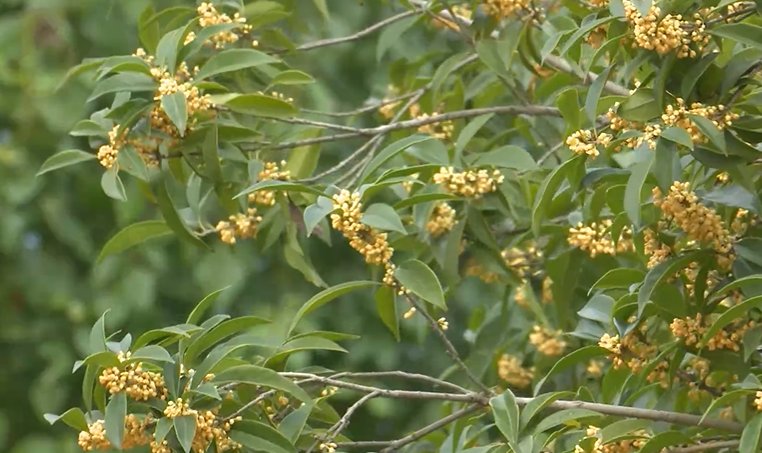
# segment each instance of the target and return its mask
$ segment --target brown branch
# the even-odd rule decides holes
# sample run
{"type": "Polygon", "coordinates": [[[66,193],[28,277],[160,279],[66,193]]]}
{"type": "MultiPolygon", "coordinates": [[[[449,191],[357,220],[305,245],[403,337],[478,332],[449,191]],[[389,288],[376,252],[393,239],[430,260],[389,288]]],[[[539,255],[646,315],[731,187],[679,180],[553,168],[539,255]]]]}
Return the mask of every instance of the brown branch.
{"type": "Polygon", "coordinates": [[[737,449],[740,443],[739,440],[723,440],[721,441],[716,441],[701,443],[695,445],[667,450],[670,453],[695,453],[722,448],[737,449]]]}
{"type": "Polygon", "coordinates": [[[495,393],[483,384],[471,371],[462,360],[456,349],[449,340],[437,321],[410,295],[406,294],[406,298],[411,305],[416,308],[417,312],[421,313],[427,321],[432,329],[437,335],[442,343],[446,352],[455,363],[478,388],[487,395],[492,395],[495,393]]]}
{"type": "Polygon", "coordinates": [[[386,26],[403,19],[419,14],[419,10],[410,10],[390,17],[372,25],[351,35],[337,38],[324,39],[300,45],[294,50],[301,51],[306,51],[328,46],[340,44],[357,40],[369,35],[386,26]]]}

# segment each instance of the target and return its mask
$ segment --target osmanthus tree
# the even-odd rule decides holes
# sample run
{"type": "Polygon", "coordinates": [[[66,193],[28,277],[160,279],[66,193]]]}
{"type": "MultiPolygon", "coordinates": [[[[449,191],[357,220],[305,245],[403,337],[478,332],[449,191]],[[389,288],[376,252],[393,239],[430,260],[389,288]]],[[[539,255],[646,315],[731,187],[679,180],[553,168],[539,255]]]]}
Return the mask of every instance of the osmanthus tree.
{"type": "MultiPolygon", "coordinates": [[[[762,121],[758,72],[762,65],[762,22],[756,2],[612,0],[567,1],[487,0],[462,4],[409,0],[388,6],[389,15],[347,37],[300,41],[300,30],[280,26],[288,7],[275,1],[202,3],[143,13],[139,34],[142,47],[132,54],[85,61],[71,73],[94,72],[96,81],[91,99],[110,102],[71,132],[86,137],[92,149],[62,151],[44,163],[43,172],[95,159],[106,195],[124,200],[123,178],[133,179],[162,215],[128,227],[104,245],[104,256],[168,233],[202,248],[213,242],[255,241],[260,253],[279,255],[320,289],[294,316],[284,339],[256,334],[265,319],[209,313],[217,293],[203,299],[184,322],[135,335],[106,335],[103,317],[92,329],[89,355],[74,366],[83,377],[84,406],[53,417],[77,429],[83,450],[144,448],[154,452],[256,451],[627,452],[758,451],[762,434],[760,360],[762,289],[762,242],[758,225],[762,121]],[[302,318],[347,293],[373,292],[379,318],[398,339],[403,319],[423,318],[453,364],[436,377],[398,370],[330,370],[317,363],[299,370],[288,357],[305,350],[341,351],[348,334],[300,329],[302,318]],[[322,83],[296,65],[309,60],[312,49],[377,39],[378,72],[389,75],[385,97],[345,112],[315,110],[310,90],[322,83]],[[440,419],[389,439],[349,439],[346,428],[373,398],[404,399],[415,405],[440,404],[440,419]],[[368,268],[368,280],[325,284],[308,251],[312,241],[353,248],[368,268]],[[413,34],[435,44],[435,50],[386,65],[385,54],[413,34]],[[461,288],[482,279],[483,302],[458,307],[461,288]],[[357,396],[349,407],[333,407],[332,396],[338,391],[357,396]],[[449,336],[463,332],[467,348],[456,349],[449,336]],[[448,306],[464,315],[447,319],[448,306]]],[[[314,2],[330,22],[326,2],[314,2]]]]}

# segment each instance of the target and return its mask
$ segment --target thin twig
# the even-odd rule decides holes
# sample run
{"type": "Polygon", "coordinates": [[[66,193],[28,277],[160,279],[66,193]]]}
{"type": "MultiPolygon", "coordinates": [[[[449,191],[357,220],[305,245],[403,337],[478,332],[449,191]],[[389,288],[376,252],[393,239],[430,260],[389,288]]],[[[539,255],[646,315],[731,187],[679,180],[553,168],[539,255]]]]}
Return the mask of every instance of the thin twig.
{"type": "Polygon", "coordinates": [[[340,434],[342,430],[347,427],[353,414],[366,402],[380,395],[379,391],[375,391],[365,395],[359,399],[351,406],[347,410],[340,420],[328,430],[331,438],[334,438],[340,434]]]}
{"type": "Polygon", "coordinates": [[[416,95],[417,91],[417,90],[397,96],[386,98],[378,102],[372,103],[363,107],[358,108],[354,110],[342,112],[327,112],[305,109],[300,110],[304,113],[334,117],[350,117],[365,113],[376,111],[383,106],[400,102],[416,95]]]}
{"type": "Polygon", "coordinates": [[[394,377],[402,379],[417,380],[441,387],[446,387],[458,392],[466,394],[470,393],[470,391],[456,384],[429,376],[424,374],[412,373],[401,371],[379,371],[375,372],[354,372],[342,373],[341,377],[361,379],[365,378],[369,379],[389,377],[394,377]]]}
{"type": "MultiPolygon", "coordinates": [[[[255,399],[248,402],[236,411],[225,418],[224,421],[228,421],[233,419],[242,414],[249,409],[265,399],[272,396],[280,390],[275,389],[271,389],[271,390],[264,392],[256,397],[255,399]]],[[[295,381],[296,384],[303,384],[317,380],[312,377],[307,377],[307,378],[295,381]]]]}
{"type": "Polygon", "coordinates": [[[385,448],[380,451],[382,453],[393,452],[404,446],[417,440],[459,419],[467,416],[481,409],[480,405],[471,405],[457,411],[406,436],[397,440],[393,441],[385,448]]]}
{"type": "Polygon", "coordinates": [[[478,388],[487,395],[492,395],[495,393],[482,383],[471,371],[463,361],[457,351],[435,319],[410,295],[406,295],[407,300],[412,306],[416,308],[417,312],[421,313],[427,321],[432,329],[437,335],[445,348],[446,352],[455,363],[478,388]]]}
{"type": "Polygon", "coordinates": [[[685,447],[671,449],[667,451],[671,453],[695,453],[722,448],[737,449],[740,443],[739,440],[725,440],[719,441],[707,442],[685,447]]]}
{"type": "Polygon", "coordinates": [[[386,26],[403,19],[419,14],[419,10],[410,10],[390,17],[374,24],[351,35],[336,38],[324,39],[300,45],[294,50],[301,51],[306,51],[318,48],[340,44],[357,40],[369,35],[386,26]]]}

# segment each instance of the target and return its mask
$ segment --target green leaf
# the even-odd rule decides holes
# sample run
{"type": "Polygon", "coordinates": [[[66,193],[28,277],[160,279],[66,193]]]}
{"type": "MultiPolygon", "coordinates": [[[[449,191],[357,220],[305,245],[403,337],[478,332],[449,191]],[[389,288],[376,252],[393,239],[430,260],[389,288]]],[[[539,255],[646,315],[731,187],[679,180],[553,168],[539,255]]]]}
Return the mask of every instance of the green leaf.
{"type": "Polygon", "coordinates": [[[582,110],[579,104],[579,94],[577,88],[569,88],[561,93],[556,100],[556,105],[560,111],[567,125],[567,130],[579,130],[582,126],[582,110]]]}
{"type": "Polygon", "coordinates": [[[352,282],[347,282],[325,289],[308,300],[298,311],[295,315],[287,331],[287,335],[291,334],[298,323],[304,316],[321,307],[327,303],[343,295],[356,290],[370,287],[377,286],[378,282],[366,281],[354,281],[352,282]]]}
{"type": "Polygon", "coordinates": [[[87,102],[91,102],[104,95],[117,92],[133,92],[154,91],[157,87],[155,80],[150,76],[140,73],[128,72],[130,73],[120,73],[108,78],[101,80],[95,87],[87,102]]]}
{"type": "Polygon", "coordinates": [[[75,149],[71,149],[58,152],[44,161],[36,175],[39,176],[52,171],[82,162],[88,161],[97,159],[95,154],[94,154],[75,149]]]}
{"type": "Polygon", "coordinates": [[[348,351],[330,339],[316,335],[314,336],[305,336],[293,339],[278,348],[277,352],[268,358],[264,365],[269,368],[276,369],[283,369],[283,365],[288,357],[297,352],[314,350],[325,351],[331,351],[347,353],[348,351]]]}
{"type": "Polygon", "coordinates": [[[202,149],[205,167],[209,177],[215,185],[223,184],[223,179],[218,150],[219,145],[218,128],[216,124],[208,129],[208,131],[202,149]]]}
{"type": "Polygon", "coordinates": [[[194,77],[194,81],[200,81],[212,76],[220,74],[258,66],[268,64],[278,63],[279,60],[269,55],[254,49],[229,49],[212,55],[194,77]]]}
{"type": "Polygon", "coordinates": [[[510,444],[514,444],[518,442],[519,428],[519,408],[515,397],[511,391],[506,389],[506,391],[500,395],[491,398],[489,402],[497,427],[510,444]]]}
{"type": "Polygon", "coordinates": [[[314,204],[310,205],[304,210],[303,217],[307,236],[309,237],[320,222],[323,219],[333,212],[334,208],[332,202],[328,197],[320,196],[314,204]]]}
{"type": "Polygon", "coordinates": [[[185,415],[181,416],[173,417],[173,424],[177,438],[181,446],[186,453],[190,452],[194,436],[197,428],[196,423],[196,417],[192,415],[185,415]]]}
{"type": "Polygon", "coordinates": [[[392,45],[401,40],[403,33],[409,29],[419,18],[418,16],[414,16],[400,20],[384,28],[380,34],[377,42],[376,53],[377,61],[380,61],[392,45]]]}
{"type": "Polygon", "coordinates": [[[158,442],[162,442],[166,437],[169,433],[173,426],[173,419],[162,417],[156,423],[156,427],[154,433],[154,439],[158,442]]]}
{"type": "Polygon", "coordinates": [[[413,145],[434,139],[430,136],[412,135],[399,140],[388,145],[375,156],[366,167],[360,178],[360,184],[364,184],[369,182],[369,176],[371,175],[384,164],[401,152],[413,145]]]}
{"type": "Polygon", "coordinates": [[[170,73],[174,73],[178,63],[178,54],[184,43],[184,39],[190,30],[190,26],[196,21],[192,21],[191,23],[167,32],[158,42],[156,50],[156,65],[160,67],[165,66],[170,73]]]}
{"type": "Polygon", "coordinates": [[[277,117],[288,117],[297,114],[298,110],[290,103],[278,98],[262,94],[242,94],[224,100],[223,104],[235,112],[258,116],[277,117]]]}
{"type": "Polygon", "coordinates": [[[133,348],[139,348],[146,345],[161,339],[163,345],[166,346],[182,338],[188,338],[193,334],[203,329],[202,327],[187,323],[185,324],[179,324],[167,327],[156,329],[146,331],[137,338],[134,343],[133,348]]]}
{"type": "Polygon", "coordinates": [[[184,136],[186,129],[188,117],[187,106],[185,94],[181,91],[176,92],[168,95],[163,95],[161,98],[161,108],[167,115],[172,122],[176,127],[181,137],[184,136]]]}
{"type": "MultiPolygon", "coordinates": [[[[80,120],[69,133],[70,135],[79,137],[86,136],[88,137],[93,136],[100,136],[105,137],[108,131],[100,124],[96,122],[91,120],[86,119],[84,120],[80,120]]],[[[85,154],[93,155],[89,153],[85,154]]]]}
{"type": "Polygon", "coordinates": [[[615,303],[614,299],[607,295],[603,294],[599,294],[592,297],[584,307],[576,313],[582,318],[588,319],[602,323],[605,325],[611,322],[612,313],[615,303]]]}
{"type": "Polygon", "coordinates": [[[534,430],[534,433],[541,433],[559,425],[566,424],[570,422],[578,422],[581,418],[597,417],[601,415],[599,413],[588,409],[576,408],[571,409],[566,409],[549,415],[538,423],[534,430]]]}
{"type": "Polygon", "coordinates": [[[536,415],[540,413],[545,408],[557,400],[564,397],[571,398],[574,396],[572,392],[553,392],[540,395],[533,398],[526,404],[521,412],[520,419],[520,430],[525,429],[536,415]]]}
{"type": "Polygon", "coordinates": [[[659,453],[669,446],[690,443],[692,442],[691,437],[684,433],[679,431],[666,431],[657,434],[650,438],[640,450],[641,453],[659,453]]]}
{"type": "Polygon", "coordinates": [[[322,16],[324,20],[329,20],[330,16],[326,0],[313,0],[313,2],[315,6],[318,10],[322,16]]]}
{"type": "Polygon", "coordinates": [[[157,361],[161,362],[174,363],[174,360],[166,349],[157,345],[147,345],[135,350],[130,357],[130,361],[147,360],[157,361]]]}
{"type": "Polygon", "coordinates": [[[230,433],[231,439],[243,445],[248,451],[274,453],[295,453],[298,451],[287,438],[282,434],[273,428],[263,423],[249,420],[244,420],[235,424],[233,429],[230,433]]]}
{"type": "Polygon", "coordinates": [[[646,429],[654,423],[648,420],[634,419],[626,419],[614,422],[601,429],[601,440],[604,444],[624,438],[628,438],[635,432],[642,429],[646,429]]]}
{"type": "Polygon", "coordinates": [[[735,401],[756,393],[756,390],[750,389],[735,389],[737,390],[732,390],[725,393],[721,396],[713,400],[709,407],[704,412],[702,416],[701,421],[705,419],[714,411],[720,408],[728,407],[735,401]]]}
{"type": "Polygon", "coordinates": [[[593,358],[607,355],[608,351],[600,346],[594,345],[589,345],[576,350],[568,354],[559,360],[555,362],[550,370],[536,385],[534,391],[534,396],[538,395],[544,384],[551,377],[567,369],[580,363],[585,362],[593,358]]]}
{"type": "Polygon", "coordinates": [[[296,192],[307,193],[317,195],[326,195],[317,189],[307,185],[299,183],[275,180],[266,180],[255,183],[234,196],[234,198],[239,198],[253,192],[260,190],[280,190],[288,192],[296,192]]]}
{"type": "Polygon", "coordinates": [[[209,294],[202,299],[194,308],[189,315],[186,321],[189,324],[199,324],[202,318],[205,313],[209,308],[217,299],[221,293],[231,286],[227,286],[209,294]]]}
{"type": "Polygon", "coordinates": [[[758,451],[760,444],[760,438],[762,435],[762,414],[757,414],[747,422],[744,428],[740,439],[739,452],[754,452],[758,451]]]}
{"type": "Polygon", "coordinates": [[[202,353],[230,336],[246,331],[254,327],[270,322],[271,321],[255,316],[243,316],[224,321],[195,338],[187,347],[184,354],[184,362],[192,362],[202,353]]]}
{"type": "Polygon", "coordinates": [[[315,82],[314,78],[305,72],[297,70],[287,70],[277,74],[270,83],[271,86],[280,85],[297,85],[310,84],[315,82]]]}
{"type": "Polygon", "coordinates": [[[382,230],[399,232],[404,235],[408,233],[407,232],[399,216],[392,206],[381,203],[376,203],[371,205],[366,209],[361,218],[361,222],[368,226],[382,230]]]}
{"type": "Polygon", "coordinates": [[[646,305],[650,300],[657,286],[663,281],[671,277],[678,271],[682,269],[692,262],[705,255],[705,251],[694,251],[678,257],[671,258],[657,265],[649,270],[638,293],[638,318],[639,320],[646,305]]]}
{"type": "Polygon", "coordinates": [[[762,50],[762,27],[746,23],[737,23],[733,24],[723,24],[712,27],[707,31],[713,35],[729,39],[736,42],[748,45],[754,48],[762,50]]]}
{"type": "Polygon", "coordinates": [[[591,290],[596,289],[626,288],[634,284],[642,282],[646,274],[642,270],[631,268],[616,268],[608,271],[592,285],[591,290]]]}
{"type": "Polygon", "coordinates": [[[57,415],[49,413],[44,414],[45,420],[52,425],[60,421],[62,421],[69,426],[79,431],[88,431],[88,425],[83,411],[79,408],[70,408],[61,415],[57,415]]]}
{"type": "Polygon", "coordinates": [[[712,144],[720,151],[727,155],[727,147],[724,133],[709,119],[698,115],[688,115],[692,122],[696,125],[703,135],[707,137],[712,144]]]}
{"type": "Polygon", "coordinates": [[[482,153],[475,154],[470,162],[471,166],[492,166],[500,168],[508,168],[520,170],[533,170],[538,167],[534,159],[526,150],[514,145],[506,145],[493,150],[482,153]]]}
{"type": "Polygon", "coordinates": [[[398,266],[394,274],[396,279],[408,290],[422,299],[442,309],[446,310],[446,304],[442,288],[436,274],[424,263],[418,260],[413,259],[405,262],[398,266]]]}
{"type": "Polygon", "coordinates": [[[596,124],[598,102],[608,79],[613,66],[609,66],[602,72],[599,75],[593,82],[589,88],[585,102],[585,110],[587,117],[591,124],[596,124]]]}
{"type": "Polygon", "coordinates": [[[105,317],[109,310],[106,310],[93,326],[89,334],[88,351],[90,354],[107,351],[105,331],[105,317]]]}
{"type": "Polygon", "coordinates": [[[286,415],[278,426],[278,430],[293,444],[296,443],[300,436],[313,409],[313,404],[303,404],[302,406],[286,415]]]}
{"type": "Polygon", "coordinates": [[[309,395],[292,381],[283,377],[273,370],[253,365],[239,365],[227,369],[217,374],[213,382],[224,383],[234,382],[251,384],[280,390],[290,394],[300,400],[306,403],[310,403],[311,399],[309,395]]]}
{"type": "Polygon", "coordinates": [[[556,192],[568,174],[576,171],[577,167],[584,164],[584,156],[579,156],[566,161],[555,169],[546,177],[535,196],[534,205],[532,211],[532,230],[537,237],[540,233],[541,222],[545,218],[548,207],[554,197],[556,192]]]}
{"type": "Polygon", "coordinates": [[[433,201],[447,201],[458,200],[461,198],[452,194],[442,193],[425,193],[423,194],[418,194],[405,198],[394,204],[394,209],[399,210],[416,205],[433,201]]]}
{"type": "Polygon", "coordinates": [[[111,395],[111,398],[106,407],[104,423],[105,427],[105,435],[114,447],[121,449],[122,440],[124,436],[126,411],[127,411],[127,403],[126,392],[122,391],[111,395]]]}
{"type": "Polygon", "coordinates": [[[118,254],[128,249],[151,239],[168,235],[171,231],[164,221],[148,220],[150,221],[139,222],[126,227],[109,239],[102,249],[96,260],[96,264],[99,263],[108,256],[118,254]]]}
{"type": "Polygon", "coordinates": [[[397,311],[395,292],[393,288],[387,285],[382,285],[376,292],[374,296],[377,312],[381,320],[398,342],[400,341],[399,324],[399,317],[397,311]]]}
{"type": "Polygon", "coordinates": [[[747,286],[751,286],[751,287],[762,284],[762,274],[755,274],[747,276],[738,279],[724,286],[718,290],[714,293],[715,298],[722,298],[723,295],[737,289],[742,289],[747,286]]]}
{"type": "Polygon", "coordinates": [[[471,140],[476,134],[490,119],[494,117],[494,114],[486,114],[477,117],[470,121],[462,130],[457,139],[455,146],[456,163],[458,161],[463,152],[463,151],[471,140]]]}
{"type": "Polygon", "coordinates": [[[121,201],[127,201],[126,191],[119,175],[116,167],[113,167],[104,172],[101,178],[101,187],[105,194],[111,198],[121,201]]]}
{"type": "Polygon", "coordinates": [[[641,195],[642,189],[654,161],[652,153],[647,160],[637,163],[631,167],[631,174],[626,186],[624,196],[624,207],[625,211],[635,227],[639,229],[641,222],[641,195]]]}
{"type": "Polygon", "coordinates": [[[202,240],[190,232],[180,217],[170,197],[163,180],[159,179],[153,186],[154,191],[159,208],[167,225],[181,239],[200,248],[205,249],[209,248],[202,240]]]}
{"type": "Polygon", "coordinates": [[[645,122],[650,120],[660,115],[661,111],[660,107],[651,94],[645,91],[639,90],[625,100],[619,109],[619,113],[622,118],[632,121],[645,122]]]}
{"type": "Polygon", "coordinates": [[[757,296],[745,300],[739,304],[728,309],[720,315],[704,334],[701,341],[704,346],[715,334],[716,334],[726,326],[730,324],[737,319],[746,315],[752,310],[757,308],[762,307],[762,296],[757,296]]]}
{"type": "Polygon", "coordinates": [[[692,150],[694,146],[691,137],[685,129],[678,127],[668,127],[661,132],[661,137],[688,148],[692,150]]]}

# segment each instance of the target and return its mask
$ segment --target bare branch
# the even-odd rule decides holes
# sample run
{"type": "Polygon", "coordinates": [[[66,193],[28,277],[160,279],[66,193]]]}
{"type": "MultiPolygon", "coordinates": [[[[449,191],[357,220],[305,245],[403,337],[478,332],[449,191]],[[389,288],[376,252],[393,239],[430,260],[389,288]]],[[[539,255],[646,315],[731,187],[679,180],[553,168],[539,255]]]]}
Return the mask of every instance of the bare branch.
{"type": "Polygon", "coordinates": [[[419,10],[411,10],[392,16],[355,33],[344,37],[325,39],[299,45],[295,50],[300,51],[306,51],[328,46],[335,45],[358,40],[379,30],[386,26],[403,19],[419,14],[419,10]]]}
{"type": "Polygon", "coordinates": [[[353,414],[367,401],[380,395],[379,391],[375,391],[365,395],[359,399],[351,406],[347,410],[340,420],[327,431],[330,433],[330,437],[334,437],[338,435],[341,431],[347,427],[353,414]]]}
{"type": "Polygon", "coordinates": [[[413,442],[449,424],[459,419],[467,416],[481,409],[480,405],[470,405],[451,414],[412,433],[404,437],[394,441],[380,452],[383,453],[396,451],[403,446],[413,442]]]}
{"type": "Polygon", "coordinates": [[[339,376],[350,378],[356,378],[360,379],[365,378],[372,379],[376,378],[393,377],[411,380],[417,380],[429,383],[435,386],[446,387],[458,392],[466,394],[470,393],[470,391],[456,384],[426,375],[401,371],[378,371],[376,372],[357,372],[343,373],[339,376]]]}
{"type": "Polygon", "coordinates": [[[721,441],[716,441],[701,443],[686,447],[676,448],[668,450],[671,453],[694,453],[703,452],[708,450],[721,449],[719,448],[737,449],[740,443],[739,440],[723,440],[721,441]]]}
{"type": "Polygon", "coordinates": [[[382,101],[373,103],[350,111],[342,112],[327,112],[305,109],[300,110],[304,113],[326,116],[337,117],[348,117],[370,112],[374,112],[383,106],[396,103],[410,98],[416,95],[417,91],[416,89],[415,91],[382,100],[382,101]]]}
{"type": "Polygon", "coordinates": [[[457,351],[435,319],[412,297],[406,294],[406,298],[411,305],[416,308],[417,312],[421,313],[427,321],[432,329],[440,339],[444,346],[446,352],[456,364],[477,387],[487,395],[491,395],[495,393],[483,384],[470,370],[463,361],[457,351]]]}

